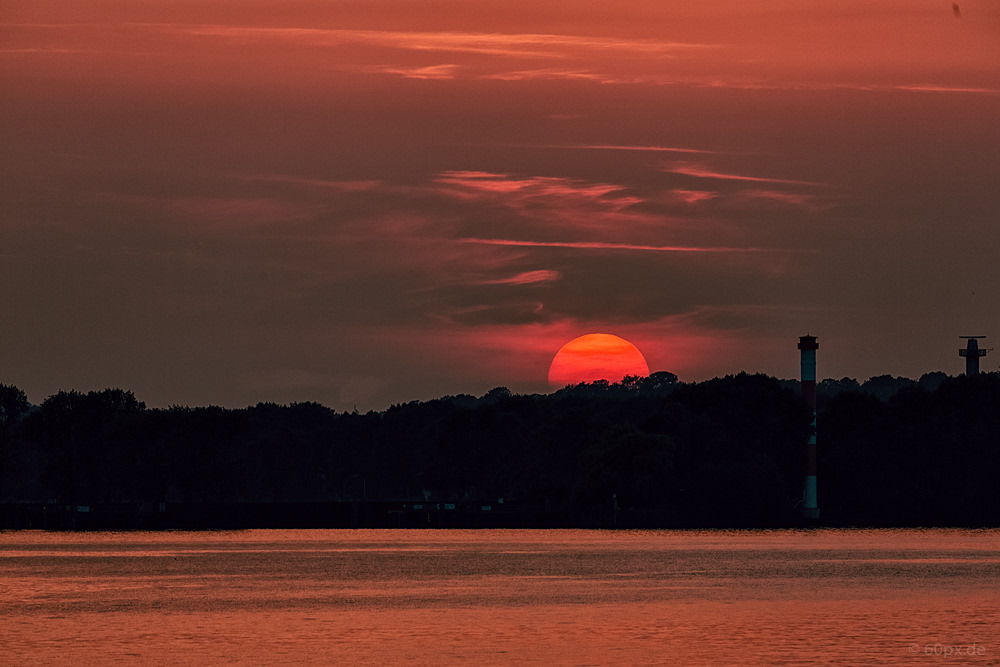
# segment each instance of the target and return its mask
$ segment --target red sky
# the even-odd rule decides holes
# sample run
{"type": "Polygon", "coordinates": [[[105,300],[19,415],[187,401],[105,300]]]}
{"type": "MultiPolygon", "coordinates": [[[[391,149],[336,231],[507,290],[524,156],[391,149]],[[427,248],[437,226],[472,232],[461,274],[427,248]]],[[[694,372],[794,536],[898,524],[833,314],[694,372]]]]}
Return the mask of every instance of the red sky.
{"type": "Polygon", "coordinates": [[[819,377],[960,373],[959,334],[977,334],[1000,343],[1000,186],[1000,5],[986,0],[958,3],[917,0],[881,2],[560,2],[184,0],[5,0],[0,15],[0,383],[20,385],[36,403],[60,389],[129,388],[150,405],[319,401],[338,409],[381,409],[393,403],[507,386],[515,392],[547,391],[548,362],[565,342],[589,332],[614,333],[636,344],[653,370],[670,370],[689,382],[743,370],[796,377],[798,335],[819,336],[819,377]]]}

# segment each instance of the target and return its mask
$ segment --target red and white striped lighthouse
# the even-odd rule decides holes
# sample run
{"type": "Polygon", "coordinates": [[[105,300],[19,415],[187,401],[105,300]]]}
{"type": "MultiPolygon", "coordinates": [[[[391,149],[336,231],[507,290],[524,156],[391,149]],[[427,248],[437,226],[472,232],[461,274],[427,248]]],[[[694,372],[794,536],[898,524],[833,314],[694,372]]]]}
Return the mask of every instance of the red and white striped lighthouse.
{"type": "Polygon", "coordinates": [[[819,515],[817,496],[817,458],[816,435],[816,351],[819,347],[816,337],[809,335],[799,337],[798,348],[801,352],[801,383],[802,395],[812,412],[812,424],[806,447],[806,460],[802,510],[803,517],[810,519],[817,519],[819,515]]]}

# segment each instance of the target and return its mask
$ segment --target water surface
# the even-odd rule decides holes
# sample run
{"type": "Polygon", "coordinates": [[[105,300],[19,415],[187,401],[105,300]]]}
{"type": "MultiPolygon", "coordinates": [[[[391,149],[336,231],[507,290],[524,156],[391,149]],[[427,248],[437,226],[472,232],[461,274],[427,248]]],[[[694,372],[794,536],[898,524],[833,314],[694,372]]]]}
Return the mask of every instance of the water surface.
{"type": "Polygon", "coordinates": [[[488,530],[484,531],[332,530],[328,531],[256,530],[224,532],[51,533],[32,531],[0,533],[0,664],[426,664],[540,664],[544,665],[721,664],[1000,664],[1000,531],[932,530],[682,531],[488,530]]]}

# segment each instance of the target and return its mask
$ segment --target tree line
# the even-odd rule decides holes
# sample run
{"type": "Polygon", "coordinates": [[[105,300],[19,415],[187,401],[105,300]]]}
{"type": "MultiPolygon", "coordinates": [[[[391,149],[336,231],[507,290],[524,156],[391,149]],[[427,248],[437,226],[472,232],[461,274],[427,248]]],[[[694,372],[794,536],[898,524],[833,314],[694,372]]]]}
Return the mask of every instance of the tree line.
{"type": "MultiPolygon", "coordinates": [[[[662,372],[646,377],[576,385],[548,395],[518,395],[500,387],[480,397],[465,395],[395,405],[381,412],[339,413],[317,403],[260,404],[242,409],[211,407],[148,408],[128,390],[61,391],[33,407],[19,388],[0,384],[0,502],[52,502],[75,504],[110,502],[253,502],[435,499],[442,502],[499,498],[560,508],[606,507],[613,501],[625,511],[653,512],[670,526],[796,526],[803,474],[803,455],[812,417],[793,382],[743,373],[697,383],[680,383],[672,373],[662,372]]],[[[969,377],[931,374],[918,381],[884,377],[861,384],[849,379],[820,382],[818,428],[820,509],[823,521],[837,525],[997,525],[1000,521],[1000,495],[993,490],[1000,468],[1000,374],[969,377]]]]}

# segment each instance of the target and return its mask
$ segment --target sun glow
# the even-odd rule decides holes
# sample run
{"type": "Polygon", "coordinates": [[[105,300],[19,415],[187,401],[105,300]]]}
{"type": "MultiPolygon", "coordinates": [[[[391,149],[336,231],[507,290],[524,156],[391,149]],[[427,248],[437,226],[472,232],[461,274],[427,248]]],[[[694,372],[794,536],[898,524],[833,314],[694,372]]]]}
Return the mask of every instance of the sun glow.
{"type": "Polygon", "coordinates": [[[554,357],[548,372],[548,381],[550,386],[557,387],[601,380],[616,382],[629,375],[645,376],[650,375],[647,362],[639,350],[627,340],[611,334],[595,333],[579,337],[565,344],[554,357]]]}

